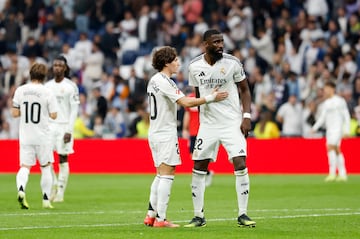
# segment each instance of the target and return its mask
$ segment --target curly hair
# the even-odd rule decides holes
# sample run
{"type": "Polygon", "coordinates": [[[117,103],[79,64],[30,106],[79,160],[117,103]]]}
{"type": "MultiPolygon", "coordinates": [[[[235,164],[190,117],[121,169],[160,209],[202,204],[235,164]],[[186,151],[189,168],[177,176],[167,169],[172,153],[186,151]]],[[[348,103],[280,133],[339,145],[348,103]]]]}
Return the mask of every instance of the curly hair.
{"type": "Polygon", "coordinates": [[[175,48],[169,46],[165,46],[155,50],[155,52],[153,54],[152,65],[156,70],[160,71],[164,68],[166,64],[170,63],[175,60],[176,56],[177,58],[177,53],[175,48]]]}
{"type": "Polygon", "coordinates": [[[41,82],[43,82],[45,79],[47,75],[48,70],[46,65],[44,64],[38,63],[34,63],[31,67],[30,72],[30,76],[31,80],[37,80],[41,82]]]}

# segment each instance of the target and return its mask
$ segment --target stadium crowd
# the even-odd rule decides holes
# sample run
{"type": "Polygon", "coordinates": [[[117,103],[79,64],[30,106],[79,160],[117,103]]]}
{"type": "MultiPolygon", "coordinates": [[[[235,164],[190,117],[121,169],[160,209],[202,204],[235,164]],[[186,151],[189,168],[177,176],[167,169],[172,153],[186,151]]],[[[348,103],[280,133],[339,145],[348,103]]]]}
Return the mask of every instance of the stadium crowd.
{"type": "MultiPolygon", "coordinates": [[[[146,83],[155,72],[151,65],[151,52],[155,47],[169,45],[176,48],[181,60],[181,70],[174,80],[183,91],[190,94],[187,78],[187,67],[191,59],[202,53],[202,33],[209,28],[215,28],[224,33],[225,51],[239,58],[244,65],[248,78],[253,99],[252,115],[255,137],[264,138],[289,137],[321,137],[310,133],[312,126],[319,114],[323,100],[322,91],[325,82],[331,80],[336,82],[338,94],[345,98],[352,118],[351,136],[360,135],[360,0],[122,0],[0,0],[0,139],[18,139],[18,120],[11,118],[10,109],[15,89],[29,80],[29,69],[33,62],[44,62],[51,68],[53,59],[60,54],[64,55],[70,68],[70,78],[78,85],[80,94],[80,112],[75,125],[74,138],[105,138],[146,137],[149,123],[146,101],[146,83]],[[269,123],[278,133],[266,133],[265,126],[269,123]]],[[[181,137],[183,108],[179,108],[179,135],[181,137]]]]}

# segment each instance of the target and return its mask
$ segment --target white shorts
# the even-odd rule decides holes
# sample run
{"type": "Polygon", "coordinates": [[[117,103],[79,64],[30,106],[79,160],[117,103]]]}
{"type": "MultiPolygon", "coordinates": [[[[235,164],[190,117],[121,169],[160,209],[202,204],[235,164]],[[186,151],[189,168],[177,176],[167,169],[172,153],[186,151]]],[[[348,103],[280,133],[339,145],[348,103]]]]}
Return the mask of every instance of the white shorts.
{"type": "Polygon", "coordinates": [[[53,146],[53,150],[54,150],[60,155],[66,155],[74,153],[73,146],[74,142],[73,135],[72,136],[70,142],[65,144],[63,138],[66,132],[67,126],[67,124],[63,124],[51,123],[50,126],[51,138],[51,142],[53,146]]]}
{"type": "Polygon", "coordinates": [[[327,145],[331,145],[340,146],[341,141],[342,137],[342,131],[327,131],[326,134],[326,143],[327,145]]]}
{"type": "Polygon", "coordinates": [[[228,155],[230,161],[232,161],[232,158],[239,156],[247,156],[247,143],[245,138],[240,129],[240,124],[234,124],[234,126],[222,128],[212,128],[208,126],[200,125],[196,141],[192,159],[195,160],[200,160],[209,159],[213,162],[216,162],[218,151],[220,144],[223,145],[228,155]]]}
{"type": "Polygon", "coordinates": [[[40,165],[42,166],[48,164],[49,162],[52,163],[54,162],[53,150],[50,144],[46,145],[20,145],[20,167],[21,165],[34,166],[36,163],[36,159],[38,159],[40,165]]]}
{"type": "Polygon", "coordinates": [[[163,163],[167,165],[173,166],[180,165],[181,163],[178,139],[179,138],[175,137],[167,141],[163,142],[161,142],[153,141],[149,139],[149,143],[152,154],[154,165],[156,168],[160,166],[163,163]]]}

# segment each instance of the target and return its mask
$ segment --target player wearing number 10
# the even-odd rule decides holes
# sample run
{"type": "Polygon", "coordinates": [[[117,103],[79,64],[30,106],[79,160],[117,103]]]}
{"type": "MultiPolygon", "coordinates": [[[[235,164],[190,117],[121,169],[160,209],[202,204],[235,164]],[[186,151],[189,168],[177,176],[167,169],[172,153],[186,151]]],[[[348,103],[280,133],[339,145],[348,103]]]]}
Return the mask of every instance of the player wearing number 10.
{"type": "Polygon", "coordinates": [[[43,200],[43,208],[52,208],[49,200],[52,183],[51,166],[54,160],[49,135],[49,117],[53,119],[57,118],[58,106],[55,97],[52,92],[43,85],[44,80],[47,74],[47,67],[43,64],[34,63],[30,70],[31,82],[16,89],[13,100],[13,107],[11,112],[13,117],[20,117],[19,141],[20,145],[20,168],[16,177],[16,181],[18,192],[18,200],[22,209],[28,209],[29,207],[25,197],[25,191],[31,167],[35,165],[37,158],[41,167],[41,185],[43,200]]]}
{"type": "Polygon", "coordinates": [[[165,46],[154,51],[152,64],[155,69],[159,71],[150,80],[148,84],[147,91],[149,101],[150,115],[150,125],[148,137],[153,159],[157,174],[152,183],[150,193],[150,199],[148,211],[143,223],[148,226],[159,227],[179,227],[179,225],[166,220],[166,212],[175,172],[175,167],[181,164],[180,154],[178,146],[177,125],[177,104],[186,107],[192,107],[204,104],[210,104],[211,102],[223,100],[228,96],[228,92],[218,92],[216,89],[206,96],[200,98],[186,97],[171,78],[172,74],[177,73],[180,65],[175,48],[165,46]]]}

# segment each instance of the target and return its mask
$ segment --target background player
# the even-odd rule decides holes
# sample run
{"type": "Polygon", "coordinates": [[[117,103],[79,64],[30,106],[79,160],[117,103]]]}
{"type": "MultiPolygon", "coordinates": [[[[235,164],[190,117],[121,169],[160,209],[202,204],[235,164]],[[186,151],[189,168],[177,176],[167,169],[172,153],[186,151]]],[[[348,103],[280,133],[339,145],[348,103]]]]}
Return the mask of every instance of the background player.
{"type": "Polygon", "coordinates": [[[64,199],[64,193],[67,185],[69,174],[69,170],[68,155],[73,153],[73,139],[72,135],[74,128],[74,124],[78,114],[79,103],[79,93],[77,85],[68,78],[69,68],[66,60],[64,56],[57,56],[53,62],[53,70],[54,78],[45,84],[55,95],[57,99],[59,107],[58,117],[54,120],[50,120],[50,126],[53,146],[59,157],[59,174],[57,179],[54,170],[53,173],[54,182],[51,200],[55,202],[62,202],[64,199]]]}
{"type": "Polygon", "coordinates": [[[228,92],[230,96],[225,100],[216,104],[208,104],[200,107],[200,126],[195,147],[193,154],[194,165],[192,177],[192,195],[194,210],[194,218],[184,227],[202,227],[206,225],[204,214],[205,178],[210,161],[215,163],[220,143],[223,145],[227,152],[230,161],[233,163],[236,180],[236,188],[238,203],[238,226],[246,226],[253,227],[257,224],[246,215],[247,210],[249,191],[249,180],[248,171],[245,163],[247,152],[247,147],[246,138],[251,128],[250,111],[251,97],[248,84],[243,67],[238,59],[228,54],[223,53],[224,43],[223,35],[218,31],[214,29],[210,29],[205,32],[203,36],[203,41],[205,48],[205,53],[193,59],[189,66],[189,84],[195,87],[196,96],[199,97],[207,94],[217,87],[228,92]],[[242,114],[241,106],[243,110],[244,114],[242,114]],[[241,98],[241,105],[239,98],[241,98]]]}
{"type": "Polygon", "coordinates": [[[312,134],[316,131],[322,126],[324,125],[326,130],[326,138],[327,150],[329,166],[329,175],[325,179],[326,182],[337,180],[338,181],[347,181],[347,176],[344,158],[340,147],[342,136],[350,134],[350,114],[345,100],[341,97],[336,94],[336,84],[331,81],[327,81],[324,86],[324,96],[326,99],[323,104],[322,110],[320,115],[318,119],[312,128],[312,134]],[[336,170],[338,170],[338,177],[336,177],[336,170]]]}
{"type": "Polygon", "coordinates": [[[179,227],[179,225],[166,220],[166,212],[168,204],[176,166],[181,164],[180,154],[178,145],[177,126],[177,104],[186,107],[191,107],[215,101],[224,100],[227,96],[227,92],[221,92],[213,91],[205,97],[198,98],[186,97],[171,78],[172,74],[178,72],[180,65],[175,48],[165,46],[155,51],[153,55],[152,65],[158,72],[150,79],[147,89],[150,111],[150,125],[148,139],[153,159],[157,174],[152,183],[150,193],[150,199],[148,211],[143,223],[148,226],[161,227],[179,227]]]}
{"type": "Polygon", "coordinates": [[[43,208],[53,208],[49,200],[52,184],[51,166],[54,160],[49,134],[49,122],[48,118],[55,119],[57,116],[58,106],[55,97],[50,90],[45,87],[43,83],[47,74],[47,67],[43,64],[35,63],[30,70],[30,76],[31,80],[28,84],[18,87],[15,92],[13,100],[13,107],[11,112],[13,117],[20,117],[19,135],[20,151],[20,168],[16,177],[16,181],[18,192],[18,200],[22,209],[30,209],[26,199],[25,192],[31,167],[36,164],[36,159],[38,159],[41,170],[41,179],[40,183],[42,191],[43,208]]]}

